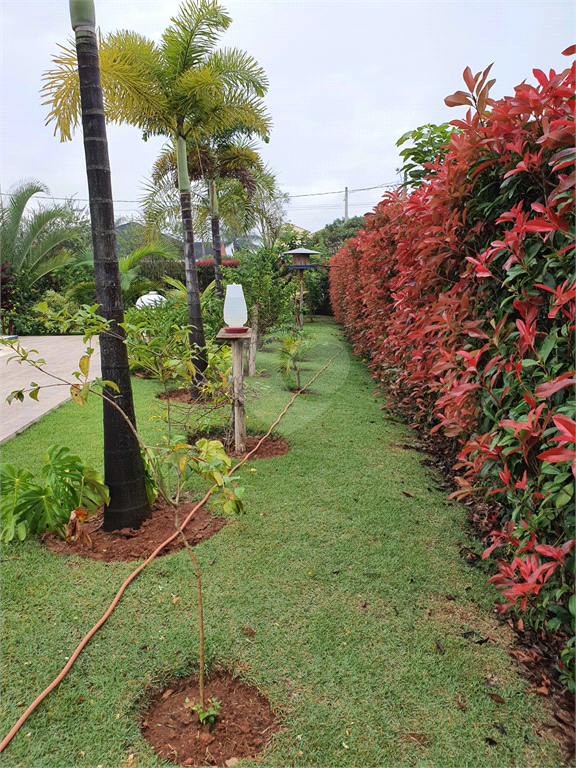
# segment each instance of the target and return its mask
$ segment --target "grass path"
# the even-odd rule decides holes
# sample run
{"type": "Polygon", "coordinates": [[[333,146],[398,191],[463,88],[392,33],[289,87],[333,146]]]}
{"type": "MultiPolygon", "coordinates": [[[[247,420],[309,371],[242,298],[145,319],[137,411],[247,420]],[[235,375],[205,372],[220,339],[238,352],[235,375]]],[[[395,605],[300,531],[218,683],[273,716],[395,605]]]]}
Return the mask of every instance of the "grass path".
{"type": "MultiPolygon", "coordinates": [[[[284,457],[252,463],[257,472],[243,471],[247,512],[197,549],[204,580],[209,663],[233,668],[264,691],[285,724],[256,766],[559,766],[557,746],[537,735],[536,723],[547,721],[546,702],[532,694],[502,647],[511,639],[490,613],[494,595],[485,583],[486,573],[463,562],[458,552],[467,540],[464,509],[447,501],[417,453],[393,445],[406,441],[406,427],[382,418],[369,375],[346,349],[314,385],[315,394],[301,396],[279,427],[293,447],[284,457]],[[479,645],[462,636],[473,629],[491,641],[479,645]],[[505,704],[493,702],[490,693],[503,697],[505,704]],[[255,631],[250,638],[241,631],[247,625],[255,631]]],[[[139,736],[138,715],[149,685],[192,671],[197,660],[194,583],[186,554],[180,553],[153,562],[127,591],[119,606],[56,691],[38,709],[3,754],[3,766],[55,766],[166,766],[139,736]]],[[[3,736],[24,707],[55,676],[81,636],[92,626],[132,567],[56,557],[33,541],[4,548],[2,563],[3,736]]],[[[64,422],[69,446],[98,463],[98,440],[92,437],[91,411],[82,423],[67,404],[3,448],[4,462],[22,457],[31,469],[64,422]]],[[[277,353],[260,353],[257,364],[273,376],[257,380],[258,397],[248,408],[255,422],[270,423],[290,397],[276,372],[277,353]]],[[[336,326],[326,321],[311,328],[319,340],[303,375],[307,381],[333,353],[340,334],[336,326]]],[[[154,422],[145,424],[153,383],[136,382],[141,427],[154,431],[154,422]]]]}

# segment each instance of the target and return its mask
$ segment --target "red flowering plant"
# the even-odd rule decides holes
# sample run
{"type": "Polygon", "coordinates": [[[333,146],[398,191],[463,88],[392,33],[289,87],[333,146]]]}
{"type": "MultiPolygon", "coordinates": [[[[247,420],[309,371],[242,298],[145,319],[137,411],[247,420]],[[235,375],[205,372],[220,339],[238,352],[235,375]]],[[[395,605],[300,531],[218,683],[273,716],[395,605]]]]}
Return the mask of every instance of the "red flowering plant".
{"type": "Polygon", "coordinates": [[[574,247],[574,66],[560,73],[534,70],[536,84],[517,85],[513,96],[491,100],[489,69],[474,76],[468,67],[463,76],[469,91],[459,91],[446,99],[448,106],[469,105],[465,118],[452,122],[455,129],[442,155],[428,165],[431,173],[410,191],[389,192],[368,219],[364,229],[331,259],[331,295],[336,319],[342,322],[358,353],[367,358],[375,376],[395,403],[416,406],[416,421],[432,431],[441,430],[459,443],[458,490],[451,496],[460,500],[482,491],[498,499],[500,528],[488,535],[486,556],[500,546],[499,572],[490,580],[506,597],[497,610],[525,611],[534,626],[571,632],[574,619],[573,474],[576,463],[574,411],[574,325],[576,290],[572,266],[574,247]]]}

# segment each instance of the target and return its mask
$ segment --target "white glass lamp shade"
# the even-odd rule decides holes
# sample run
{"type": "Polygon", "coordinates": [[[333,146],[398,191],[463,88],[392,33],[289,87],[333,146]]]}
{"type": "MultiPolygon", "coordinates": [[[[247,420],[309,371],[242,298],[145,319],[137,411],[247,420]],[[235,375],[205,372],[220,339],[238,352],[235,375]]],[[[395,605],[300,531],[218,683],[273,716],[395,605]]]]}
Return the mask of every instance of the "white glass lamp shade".
{"type": "Polygon", "coordinates": [[[226,287],[223,315],[224,313],[224,320],[228,327],[239,328],[243,327],[247,320],[247,307],[241,284],[231,284],[226,287]]]}
{"type": "Polygon", "coordinates": [[[166,298],[157,292],[155,291],[150,291],[150,292],[138,298],[136,302],[136,307],[138,308],[155,306],[156,305],[161,305],[166,302],[166,298]]]}

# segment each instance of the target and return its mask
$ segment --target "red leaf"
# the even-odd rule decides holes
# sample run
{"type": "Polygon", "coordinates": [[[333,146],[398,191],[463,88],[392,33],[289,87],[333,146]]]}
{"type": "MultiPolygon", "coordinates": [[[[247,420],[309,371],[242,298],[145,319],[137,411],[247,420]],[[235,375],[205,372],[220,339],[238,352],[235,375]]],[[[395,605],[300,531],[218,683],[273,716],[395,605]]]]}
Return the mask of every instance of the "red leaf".
{"type": "Polygon", "coordinates": [[[452,107],[466,105],[472,106],[472,102],[469,94],[462,91],[458,91],[453,94],[449,96],[444,99],[445,103],[448,107],[452,107]]]}
{"type": "Polygon", "coordinates": [[[463,78],[470,92],[474,91],[475,83],[475,79],[469,66],[463,71],[463,78]]]}
{"type": "Polygon", "coordinates": [[[574,376],[576,371],[573,371],[563,374],[552,381],[543,383],[537,387],[534,393],[536,397],[543,399],[548,398],[556,392],[566,387],[576,384],[576,379],[568,377],[574,376]]]}
{"type": "Polygon", "coordinates": [[[552,463],[572,460],[572,459],[576,458],[576,451],[564,448],[556,447],[547,450],[537,456],[538,459],[552,463]]]}
{"type": "Polygon", "coordinates": [[[562,50],[562,55],[568,56],[575,55],[576,53],[576,45],[572,45],[567,48],[563,51],[562,50]]]}

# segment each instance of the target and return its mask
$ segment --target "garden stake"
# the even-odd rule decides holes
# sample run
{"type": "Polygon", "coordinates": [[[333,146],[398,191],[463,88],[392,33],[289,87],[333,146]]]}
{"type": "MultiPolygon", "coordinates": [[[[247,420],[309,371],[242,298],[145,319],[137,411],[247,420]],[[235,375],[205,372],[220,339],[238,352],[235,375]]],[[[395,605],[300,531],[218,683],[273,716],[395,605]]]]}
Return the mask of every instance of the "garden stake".
{"type": "MultiPolygon", "coordinates": [[[[100,619],[85,636],[71,655],[69,660],[58,675],[37,697],[28,707],[9,732],[0,743],[0,753],[4,750],[35,709],[62,680],[68,672],[88,642],[106,621],[113,611],[128,586],[145,567],[169,544],[179,535],[176,530],[166,541],[159,545],[149,557],[129,575],[120,588],[106,611],[100,619]]],[[[234,467],[227,473],[229,477],[252,456],[269,436],[299,395],[306,390],[344,349],[340,346],[338,350],[308,383],[294,395],[265,435],[259,441],[255,447],[234,467]]],[[[218,486],[214,485],[207,492],[204,497],[193,509],[189,514],[181,527],[183,529],[209,498],[218,486]]]]}

